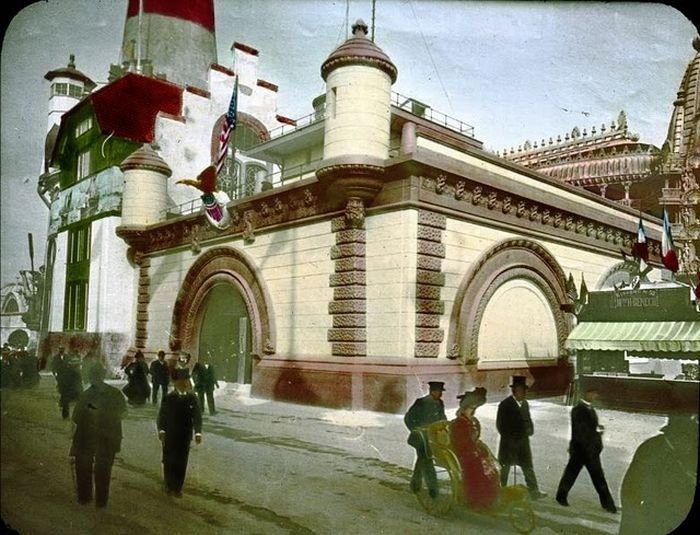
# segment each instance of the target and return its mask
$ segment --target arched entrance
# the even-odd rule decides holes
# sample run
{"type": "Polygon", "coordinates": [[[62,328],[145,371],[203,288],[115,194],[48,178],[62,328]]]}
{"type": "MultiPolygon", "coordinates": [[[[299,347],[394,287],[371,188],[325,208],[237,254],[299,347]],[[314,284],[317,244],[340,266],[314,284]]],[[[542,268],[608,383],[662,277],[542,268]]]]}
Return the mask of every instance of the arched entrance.
{"type": "Polygon", "coordinates": [[[538,243],[525,239],[514,239],[501,242],[485,253],[464,277],[455,300],[455,305],[451,319],[448,342],[453,349],[453,355],[461,357],[466,363],[477,363],[481,366],[531,366],[535,361],[556,360],[565,354],[564,344],[571,325],[559,306],[567,302],[564,273],[552,255],[538,243]]]}
{"type": "Polygon", "coordinates": [[[224,381],[247,384],[251,382],[252,361],[251,354],[252,343],[251,324],[245,301],[241,292],[234,284],[222,282],[211,287],[202,304],[201,322],[199,328],[198,347],[197,356],[206,355],[217,371],[218,378],[224,381]]]}
{"type": "Polygon", "coordinates": [[[252,382],[252,362],[264,354],[275,353],[275,330],[270,298],[264,286],[259,272],[250,258],[244,252],[228,247],[215,247],[202,254],[187,272],[180,289],[174,306],[171,326],[170,349],[175,352],[180,351],[190,352],[196,359],[201,355],[210,355],[220,379],[232,382],[247,383],[252,382]]]}

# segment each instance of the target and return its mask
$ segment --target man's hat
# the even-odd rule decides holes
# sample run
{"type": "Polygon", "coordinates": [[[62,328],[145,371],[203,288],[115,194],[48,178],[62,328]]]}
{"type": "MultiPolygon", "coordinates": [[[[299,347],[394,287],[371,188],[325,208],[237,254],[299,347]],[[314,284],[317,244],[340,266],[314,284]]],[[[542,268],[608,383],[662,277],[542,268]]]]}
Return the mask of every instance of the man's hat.
{"type": "Polygon", "coordinates": [[[510,387],[513,388],[520,386],[527,389],[528,388],[527,381],[526,383],[527,379],[525,376],[514,375],[516,376],[512,376],[511,381],[510,387]]]}
{"type": "Polygon", "coordinates": [[[176,368],[174,371],[173,375],[173,379],[176,380],[181,380],[179,379],[185,380],[190,379],[190,375],[189,368],[176,368]]]}
{"type": "Polygon", "coordinates": [[[431,391],[445,391],[444,384],[444,382],[433,381],[429,382],[428,383],[430,392],[431,391]]]}

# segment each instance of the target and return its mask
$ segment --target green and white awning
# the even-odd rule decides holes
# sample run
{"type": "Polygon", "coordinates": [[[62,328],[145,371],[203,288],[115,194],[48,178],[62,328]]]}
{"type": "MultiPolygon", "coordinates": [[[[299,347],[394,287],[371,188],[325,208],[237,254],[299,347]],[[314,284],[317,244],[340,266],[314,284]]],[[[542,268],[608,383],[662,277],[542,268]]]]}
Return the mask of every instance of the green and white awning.
{"type": "Polygon", "coordinates": [[[576,326],[570,334],[566,342],[566,349],[613,351],[650,352],[657,353],[688,353],[689,358],[697,358],[700,354],[700,321],[668,321],[664,322],[583,322],[576,326]]]}

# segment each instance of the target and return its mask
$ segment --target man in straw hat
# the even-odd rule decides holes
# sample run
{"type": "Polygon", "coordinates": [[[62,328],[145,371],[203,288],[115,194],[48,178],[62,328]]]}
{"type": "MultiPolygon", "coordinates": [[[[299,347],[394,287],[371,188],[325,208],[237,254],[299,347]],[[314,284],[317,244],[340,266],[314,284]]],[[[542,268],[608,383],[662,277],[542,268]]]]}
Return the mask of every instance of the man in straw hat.
{"type": "Polygon", "coordinates": [[[441,395],[445,390],[443,382],[429,382],[429,394],[417,399],[409,409],[404,418],[404,422],[410,432],[407,443],[415,448],[417,457],[410,485],[412,492],[418,492],[422,486],[422,479],[426,480],[430,496],[434,498],[437,494],[437,479],[436,472],[430,457],[428,446],[417,428],[438,421],[447,420],[441,395]]]}
{"type": "Polygon", "coordinates": [[[202,419],[197,396],[192,392],[188,368],[177,368],[174,373],[174,383],[175,389],[166,395],[162,400],[157,420],[157,426],[160,439],[162,443],[164,476],[167,493],[172,496],[181,497],[187,467],[190,446],[193,436],[197,444],[201,443],[202,437],[202,419]]]}
{"type": "Polygon", "coordinates": [[[524,376],[513,376],[510,387],[512,394],[499,403],[496,424],[500,437],[498,459],[501,465],[501,485],[506,486],[510,468],[514,465],[520,466],[523,472],[526,484],[532,498],[537,499],[545,497],[546,493],[540,492],[533,466],[529,437],[533,435],[534,429],[527,400],[525,399],[528,387],[524,376]]]}

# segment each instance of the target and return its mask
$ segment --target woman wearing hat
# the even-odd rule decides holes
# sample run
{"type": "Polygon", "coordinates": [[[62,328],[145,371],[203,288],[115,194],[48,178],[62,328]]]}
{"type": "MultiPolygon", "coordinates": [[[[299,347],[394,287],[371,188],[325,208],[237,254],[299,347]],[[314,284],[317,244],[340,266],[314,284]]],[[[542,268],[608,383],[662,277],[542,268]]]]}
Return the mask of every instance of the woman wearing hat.
{"type": "Polygon", "coordinates": [[[487,510],[493,507],[499,495],[500,485],[498,464],[488,447],[480,439],[481,426],[479,420],[475,416],[475,410],[486,402],[486,388],[478,387],[457,397],[460,401],[460,405],[457,411],[457,418],[450,423],[451,436],[453,448],[462,468],[463,476],[463,494],[466,505],[475,510],[487,510]]]}

